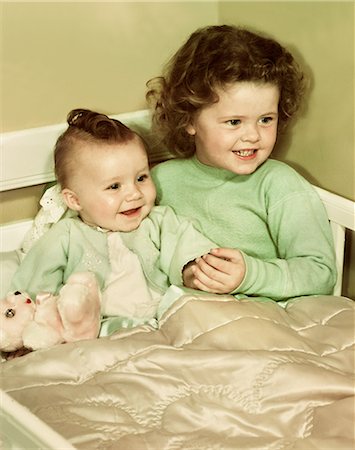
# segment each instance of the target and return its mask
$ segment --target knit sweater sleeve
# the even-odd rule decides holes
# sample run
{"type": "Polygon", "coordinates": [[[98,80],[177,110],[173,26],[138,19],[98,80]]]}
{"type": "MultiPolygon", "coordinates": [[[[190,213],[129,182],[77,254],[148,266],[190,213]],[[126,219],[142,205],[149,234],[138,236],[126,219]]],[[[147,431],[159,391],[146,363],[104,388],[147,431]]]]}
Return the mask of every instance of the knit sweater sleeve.
{"type": "Polygon", "coordinates": [[[67,251],[69,240],[68,222],[64,219],[51,227],[34,245],[27,254],[13,277],[11,284],[11,291],[17,290],[27,292],[33,299],[41,291],[50,292],[56,294],[59,290],[63,283],[63,277],[67,262],[67,251]]]}
{"type": "Polygon", "coordinates": [[[246,266],[246,273],[244,279],[234,293],[242,293],[255,296],[264,296],[279,300],[304,295],[330,294],[334,286],[336,279],[335,258],[330,228],[323,205],[311,186],[307,191],[290,194],[272,206],[268,212],[268,225],[271,236],[278,250],[277,258],[263,260],[250,256],[245,251],[243,254],[246,266]]]}
{"type": "Polygon", "coordinates": [[[170,207],[156,207],[155,210],[159,212],[159,225],[160,231],[159,235],[160,257],[159,256],[161,270],[167,275],[171,284],[183,285],[182,272],[185,265],[196,258],[209,252],[211,249],[216,247],[216,244],[211,241],[195,229],[191,221],[181,216],[177,216],[170,207]]]}

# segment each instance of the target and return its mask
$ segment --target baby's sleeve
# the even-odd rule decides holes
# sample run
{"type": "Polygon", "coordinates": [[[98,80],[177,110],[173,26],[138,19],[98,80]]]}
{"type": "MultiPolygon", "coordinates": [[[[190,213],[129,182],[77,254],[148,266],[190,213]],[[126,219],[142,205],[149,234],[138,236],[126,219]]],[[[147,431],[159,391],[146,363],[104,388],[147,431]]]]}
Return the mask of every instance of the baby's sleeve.
{"type": "Polygon", "coordinates": [[[33,300],[37,293],[41,291],[51,292],[55,295],[63,284],[63,276],[67,263],[67,257],[69,238],[68,222],[64,220],[51,227],[33,246],[24,258],[16,272],[12,280],[10,288],[11,291],[24,291],[28,293],[33,300]]]}

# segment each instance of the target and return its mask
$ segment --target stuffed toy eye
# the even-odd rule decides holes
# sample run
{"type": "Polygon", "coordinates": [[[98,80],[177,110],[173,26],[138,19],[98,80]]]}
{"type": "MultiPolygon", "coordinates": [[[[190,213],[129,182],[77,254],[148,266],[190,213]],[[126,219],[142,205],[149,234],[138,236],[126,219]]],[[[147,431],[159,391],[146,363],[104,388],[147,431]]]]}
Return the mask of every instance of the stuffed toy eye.
{"type": "Polygon", "coordinates": [[[5,313],[5,317],[10,318],[14,317],[16,313],[14,309],[10,308],[6,310],[5,313]]]}

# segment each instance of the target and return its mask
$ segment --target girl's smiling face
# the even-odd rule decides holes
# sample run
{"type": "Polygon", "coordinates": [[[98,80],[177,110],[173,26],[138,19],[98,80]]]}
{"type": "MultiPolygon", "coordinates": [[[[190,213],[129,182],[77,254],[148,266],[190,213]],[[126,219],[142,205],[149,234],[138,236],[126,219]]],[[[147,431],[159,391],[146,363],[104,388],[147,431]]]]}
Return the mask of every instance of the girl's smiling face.
{"type": "Polygon", "coordinates": [[[210,166],[228,170],[236,174],[245,175],[253,173],[270,155],[276,142],[278,118],[279,88],[275,85],[266,83],[237,82],[215,91],[220,99],[216,102],[203,108],[197,112],[192,123],[186,129],[189,134],[195,136],[196,158],[202,163],[210,166]]]}

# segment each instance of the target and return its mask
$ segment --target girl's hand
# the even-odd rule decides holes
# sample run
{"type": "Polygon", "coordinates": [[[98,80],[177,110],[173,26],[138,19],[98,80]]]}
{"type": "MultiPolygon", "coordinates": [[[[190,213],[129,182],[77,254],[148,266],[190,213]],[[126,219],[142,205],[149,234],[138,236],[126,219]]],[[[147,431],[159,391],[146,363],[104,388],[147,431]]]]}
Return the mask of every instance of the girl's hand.
{"type": "Polygon", "coordinates": [[[185,268],[183,274],[183,278],[185,286],[213,293],[224,294],[234,291],[241,283],[244,277],[246,269],[244,260],[239,250],[227,248],[215,248],[210,253],[196,259],[194,262],[188,264],[185,268]]]}

